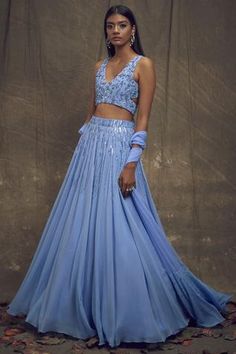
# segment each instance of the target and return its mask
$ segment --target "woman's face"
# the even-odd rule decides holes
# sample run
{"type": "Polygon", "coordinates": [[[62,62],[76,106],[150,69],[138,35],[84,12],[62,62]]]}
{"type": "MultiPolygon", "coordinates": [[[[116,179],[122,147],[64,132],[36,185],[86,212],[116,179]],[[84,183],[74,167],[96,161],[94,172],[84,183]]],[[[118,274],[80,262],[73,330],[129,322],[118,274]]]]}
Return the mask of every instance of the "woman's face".
{"type": "Polygon", "coordinates": [[[135,32],[135,26],[132,27],[130,22],[129,19],[122,15],[118,14],[115,14],[108,17],[106,23],[106,27],[107,37],[114,46],[118,46],[123,45],[130,42],[130,40],[131,34],[135,32]]]}

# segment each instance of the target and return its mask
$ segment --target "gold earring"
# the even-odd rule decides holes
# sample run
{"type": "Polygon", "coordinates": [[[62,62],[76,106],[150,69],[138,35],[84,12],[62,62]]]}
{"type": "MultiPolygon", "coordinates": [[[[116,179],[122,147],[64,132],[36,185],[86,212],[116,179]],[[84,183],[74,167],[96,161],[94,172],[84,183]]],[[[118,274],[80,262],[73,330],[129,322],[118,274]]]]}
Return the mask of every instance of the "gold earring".
{"type": "Polygon", "coordinates": [[[135,40],[135,35],[136,34],[132,33],[130,41],[130,46],[132,46],[135,40]]]}

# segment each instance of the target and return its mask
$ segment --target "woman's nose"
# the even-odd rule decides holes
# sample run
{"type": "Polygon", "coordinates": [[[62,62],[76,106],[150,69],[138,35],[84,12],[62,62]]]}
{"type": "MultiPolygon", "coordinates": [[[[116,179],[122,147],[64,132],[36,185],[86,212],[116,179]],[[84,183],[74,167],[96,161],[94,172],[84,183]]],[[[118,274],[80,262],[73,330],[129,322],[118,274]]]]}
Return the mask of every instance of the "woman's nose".
{"type": "Polygon", "coordinates": [[[116,32],[114,33],[119,32],[118,27],[118,25],[115,25],[114,28],[113,32],[116,32]]]}

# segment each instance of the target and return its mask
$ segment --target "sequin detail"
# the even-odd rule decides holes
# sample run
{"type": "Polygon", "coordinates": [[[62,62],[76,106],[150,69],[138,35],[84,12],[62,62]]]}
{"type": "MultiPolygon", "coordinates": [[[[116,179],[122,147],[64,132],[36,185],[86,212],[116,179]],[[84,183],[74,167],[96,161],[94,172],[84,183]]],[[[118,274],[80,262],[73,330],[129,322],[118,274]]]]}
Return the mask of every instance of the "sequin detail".
{"type": "Polygon", "coordinates": [[[133,73],[137,63],[143,56],[141,55],[137,55],[129,61],[127,65],[110,81],[106,81],[106,67],[110,57],[106,57],[102,63],[96,74],[96,90],[95,101],[97,106],[100,103],[108,103],[113,104],[126,109],[133,114],[136,112],[137,104],[131,99],[138,98],[139,89],[138,84],[133,77],[133,73]]]}
{"type": "MultiPolygon", "coordinates": [[[[105,118],[93,115],[87,125],[86,129],[79,139],[79,142],[76,148],[76,155],[84,157],[80,159],[80,164],[74,176],[74,184],[80,186],[81,190],[86,191],[88,184],[89,175],[87,166],[93,166],[95,172],[93,176],[93,197],[96,197],[97,193],[104,183],[103,179],[105,175],[107,179],[109,173],[116,177],[111,179],[109,182],[113,184],[113,188],[119,188],[118,183],[118,177],[127,160],[130,149],[130,139],[134,132],[135,122],[128,120],[108,118],[105,118]],[[90,156],[89,160],[85,159],[89,151],[90,156]]],[[[136,185],[138,185],[139,176],[141,172],[141,162],[140,160],[135,170],[136,176],[136,185]]]]}

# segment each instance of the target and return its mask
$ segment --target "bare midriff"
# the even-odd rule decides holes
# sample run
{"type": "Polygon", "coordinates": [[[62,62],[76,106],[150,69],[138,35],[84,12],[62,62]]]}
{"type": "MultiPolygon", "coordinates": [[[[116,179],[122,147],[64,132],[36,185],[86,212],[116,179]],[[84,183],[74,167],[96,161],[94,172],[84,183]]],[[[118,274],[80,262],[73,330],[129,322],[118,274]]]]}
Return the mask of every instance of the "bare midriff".
{"type": "MultiPolygon", "coordinates": [[[[105,103],[99,103],[96,107],[94,113],[92,113],[96,116],[103,117],[101,118],[116,119],[127,120],[132,121],[134,120],[134,116],[132,113],[125,109],[121,107],[117,106],[113,104],[105,103]]],[[[135,98],[134,100],[136,102],[137,102],[135,98]]]]}

